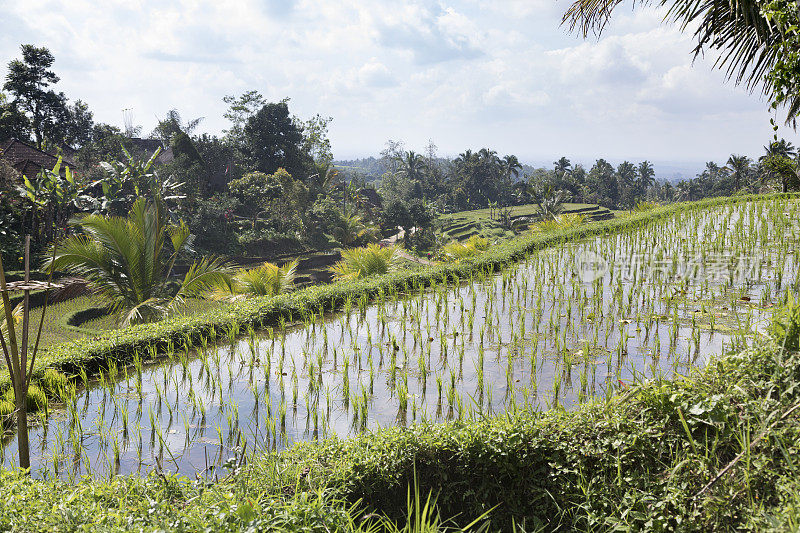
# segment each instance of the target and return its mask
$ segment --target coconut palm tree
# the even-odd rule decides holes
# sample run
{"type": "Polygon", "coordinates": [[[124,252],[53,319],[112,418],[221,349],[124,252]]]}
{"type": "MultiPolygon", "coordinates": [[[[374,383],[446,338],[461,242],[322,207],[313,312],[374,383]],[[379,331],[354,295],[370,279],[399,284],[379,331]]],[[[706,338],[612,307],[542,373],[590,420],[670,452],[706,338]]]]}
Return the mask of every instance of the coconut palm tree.
{"type": "Polygon", "coordinates": [[[187,250],[190,237],[189,227],[182,221],[176,224],[170,223],[163,200],[157,197],[153,202],[140,198],[135,201],[127,218],[90,215],[76,221],[75,225],[81,233],[68,237],[60,243],[53,257],[46,262],[45,268],[69,272],[87,279],[90,290],[100,296],[118,316],[123,325],[154,321],[184,308],[188,299],[199,297],[221,284],[230,282],[227,265],[218,258],[203,258],[193,263],[183,278],[177,291],[170,290],[170,283],[175,263],[179,256],[187,250]]]}
{"type": "Polygon", "coordinates": [[[570,160],[567,158],[562,156],[560,159],[554,162],[554,170],[555,174],[559,177],[563,177],[571,173],[572,167],[570,160]]]}
{"type": "Polygon", "coordinates": [[[743,179],[746,180],[750,170],[750,165],[751,161],[749,157],[741,155],[732,154],[728,159],[726,167],[734,181],[734,191],[739,191],[743,179]]]}
{"type": "Polygon", "coordinates": [[[519,177],[519,171],[523,168],[517,157],[514,155],[505,155],[502,161],[502,165],[505,175],[509,178],[513,175],[515,179],[519,177]]]}
{"type": "Polygon", "coordinates": [[[341,225],[335,232],[335,236],[342,245],[348,247],[375,240],[380,231],[376,225],[370,222],[365,222],[361,216],[357,213],[347,212],[342,216],[341,225]]]}
{"type": "Polygon", "coordinates": [[[791,142],[784,139],[779,140],[774,142],[767,146],[763,147],[765,151],[765,155],[761,156],[760,160],[766,159],[772,156],[783,157],[789,159],[791,159],[798,156],[798,150],[791,142]]]}
{"type": "MultiPolygon", "coordinates": [[[[675,23],[683,30],[693,27],[696,44],[694,50],[695,58],[708,53],[718,58],[714,65],[721,69],[738,84],[742,83],[752,90],[758,87],[771,98],[778,96],[772,82],[767,76],[782,60],[782,44],[790,42],[792,35],[766,18],[762,12],[766,2],[758,0],[716,1],[699,2],[694,0],[656,0],[654,4],[667,7],[666,20],[675,23]]],[[[572,31],[577,31],[585,37],[590,33],[601,34],[616,8],[622,4],[624,0],[574,0],[562,18],[572,31]]],[[[786,123],[792,123],[800,110],[800,94],[788,94],[784,102],[788,111],[786,123]]]]}
{"type": "Polygon", "coordinates": [[[645,160],[638,165],[638,184],[641,194],[644,194],[652,186],[656,183],[654,169],[652,163],[645,160]]]}
{"type": "Polygon", "coordinates": [[[425,158],[420,154],[416,153],[413,151],[408,151],[396,158],[399,168],[398,173],[412,180],[420,180],[425,164],[425,158]]]}

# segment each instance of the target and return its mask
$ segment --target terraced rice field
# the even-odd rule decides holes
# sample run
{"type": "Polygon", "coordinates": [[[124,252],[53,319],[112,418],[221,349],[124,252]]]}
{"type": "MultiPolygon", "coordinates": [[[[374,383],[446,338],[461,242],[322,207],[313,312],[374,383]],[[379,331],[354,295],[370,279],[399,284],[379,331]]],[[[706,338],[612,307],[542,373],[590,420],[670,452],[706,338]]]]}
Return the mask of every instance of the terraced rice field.
{"type": "MultiPolygon", "coordinates": [[[[490,208],[442,215],[437,222],[444,237],[452,240],[463,241],[477,235],[491,240],[512,238],[515,234],[513,230],[503,227],[499,220],[492,220],[490,208]]],[[[613,218],[614,214],[608,209],[592,204],[582,204],[568,203],[563,205],[563,214],[579,214],[592,221],[613,218]]],[[[513,228],[517,231],[526,229],[534,221],[538,219],[539,208],[535,203],[514,207],[510,214],[513,228]]]]}
{"type": "MultiPolygon", "coordinates": [[[[772,199],[710,210],[688,212],[623,233],[597,237],[543,250],[500,274],[480,274],[458,286],[443,284],[380,296],[377,302],[355,299],[346,303],[344,311],[332,316],[319,313],[298,324],[287,324],[267,332],[227,332],[193,347],[176,345],[168,354],[141,353],[131,368],[111,368],[96,381],[84,376],[65,406],[54,406],[31,436],[35,475],[67,477],[149,471],[155,467],[195,476],[250,452],[283,448],[295,441],[349,435],[384,425],[403,425],[484,416],[520,409],[572,408],[584,401],[599,401],[641,379],[666,379],[686,374],[729,347],[745,345],[763,329],[773,306],[781,302],[788,287],[800,286],[796,252],[800,235],[798,201],[772,199]]],[[[7,439],[1,454],[5,465],[15,463],[15,442],[7,439]]]]}

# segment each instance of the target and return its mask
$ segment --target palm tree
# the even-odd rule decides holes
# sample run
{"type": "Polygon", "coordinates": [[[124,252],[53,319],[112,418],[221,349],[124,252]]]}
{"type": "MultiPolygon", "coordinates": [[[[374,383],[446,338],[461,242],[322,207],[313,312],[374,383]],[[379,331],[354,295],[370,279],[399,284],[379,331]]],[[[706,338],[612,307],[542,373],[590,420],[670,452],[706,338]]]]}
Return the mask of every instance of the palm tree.
{"type": "Polygon", "coordinates": [[[621,184],[626,187],[632,187],[636,183],[637,179],[637,167],[627,161],[625,161],[619,165],[617,169],[617,173],[621,184]]]}
{"type": "Polygon", "coordinates": [[[560,159],[554,162],[554,170],[555,174],[559,177],[563,177],[571,173],[572,167],[570,160],[567,158],[562,156],[560,159]]]}
{"type": "Polygon", "coordinates": [[[142,198],[135,201],[127,218],[90,215],[75,222],[81,233],[69,237],[60,243],[53,257],[46,262],[45,268],[68,272],[85,278],[91,290],[101,297],[119,317],[123,325],[153,321],[184,308],[187,299],[199,297],[219,285],[230,282],[227,266],[219,258],[203,258],[192,264],[176,292],[170,290],[169,283],[176,260],[188,247],[190,232],[183,220],[176,224],[169,223],[164,201],[157,197],[152,203],[142,198]]]}
{"type": "Polygon", "coordinates": [[[343,215],[341,227],[336,228],[336,237],[342,245],[349,247],[373,240],[379,235],[379,228],[369,222],[364,222],[361,216],[355,213],[349,212],[343,215]]]}
{"type": "Polygon", "coordinates": [[[307,181],[311,185],[314,192],[318,193],[329,190],[334,184],[338,177],[339,172],[331,162],[327,161],[324,161],[319,163],[315,162],[313,163],[314,173],[309,176],[307,181]]]}
{"type": "Polygon", "coordinates": [[[483,160],[486,163],[493,165],[498,165],[500,161],[497,155],[496,151],[486,148],[481,148],[478,153],[479,158],[483,160]]]}
{"type": "MultiPolygon", "coordinates": [[[[656,0],[655,4],[668,7],[665,19],[679,25],[681,29],[696,28],[694,32],[696,43],[694,54],[698,57],[708,52],[717,57],[715,66],[726,71],[727,76],[734,79],[737,84],[743,83],[751,90],[759,86],[765,94],[772,98],[779,96],[767,76],[782,60],[782,44],[790,41],[790,34],[769,21],[762,13],[765,2],[759,0],[713,1],[700,2],[693,0],[656,0]]],[[[616,8],[622,4],[624,0],[574,0],[561,21],[573,31],[577,30],[586,38],[590,32],[597,34],[602,32],[616,8]]],[[[800,94],[787,94],[787,123],[792,123],[800,110],[800,94]]]]}
{"type": "Polygon", "coordinates": [[[750,171],[750,165],[751,161],[749,157],[741,155],[732,154],[728,159],[726,167],[734,181],[734,190],[737,191],[740,189],[740,185],[743,179],[746,179],[750,171]]]}
{"type": "Polygon", "coordinates": [[[642,194],[643,194],[652,186],[656,183],[654,169],[652,163],[645,160],[638,165],[638,186],[642,194]]]}
{"type": "Polygon", "coordinates": [[[465,164],[472,161],[477,155],[471,151],[473,150],[468,149],[462,153],[458,155],[454,161],[454,163],[461,165],[465,164]]]}
{"type": "Polygon", "coordinates": [[[513,175],[515,179],[519,177],[519,171],[523,168],[517,157],[514,155],[506,155],[503,159],[503,166],[504,172],[509,179],[513,175]]]}
{"type": "Polygon", "coordinates": [[[791,159],[798,156],[798,150],[791,142],[784,139],[781,139],[772,143],[768,146],[764,146],[765,155],[761,156],[759,160],[763,160],[773,156],[782,157],[789,159],[791,159]]]}
{"type": "Polygon", "coordinates": [[[413,151],[409,151],[396,158],[399,165],[398,173],[412,180],[419,180],[425,165],[425,158],[420,154],[418,154],[413,151]]]}
{"type": "Polygon", "coordinates": [[[563,203],[568,200],[569,196],[568,192],[563,190],[556,190],[551,186],[547,186],[534,192],[535,200],[538,205],[539,214],[543,220],[554,220],[563,210],[563,203]]]}

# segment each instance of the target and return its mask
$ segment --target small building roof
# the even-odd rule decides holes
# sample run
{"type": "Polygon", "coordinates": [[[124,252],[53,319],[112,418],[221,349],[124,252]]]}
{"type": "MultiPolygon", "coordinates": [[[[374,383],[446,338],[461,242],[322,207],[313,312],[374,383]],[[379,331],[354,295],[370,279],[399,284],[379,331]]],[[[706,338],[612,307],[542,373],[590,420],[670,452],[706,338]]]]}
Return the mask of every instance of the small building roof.
{"type": "MultiPolygon", "coordinates": [[[[23,175],[30,176],[36,175],[43,168],[50,170],[54,168],[58,160],[58,156],[39,149],[14,137],[5,141],[0,142],[0,158],[4,159],[18,172],[23,175]]],[[[62,165],[74,168],[74,163],[68,158],[62,155],[62,165]]]]}

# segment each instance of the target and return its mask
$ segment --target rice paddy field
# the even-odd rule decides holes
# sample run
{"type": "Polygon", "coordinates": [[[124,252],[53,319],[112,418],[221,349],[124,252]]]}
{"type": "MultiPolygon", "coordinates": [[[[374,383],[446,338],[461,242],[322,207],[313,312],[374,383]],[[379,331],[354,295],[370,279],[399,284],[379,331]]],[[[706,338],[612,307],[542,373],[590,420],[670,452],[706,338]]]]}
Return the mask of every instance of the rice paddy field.
{"type": "MultiPolygon", "coordinates": [[[[763,331],[773,306],[781,303],[788,288],[800,286],[797,258],[800,206],[796,200],[772,199],[701,211],[689,211],[619,234],[604,235],[542,250],[500,274],[479,274],[457,286],[445,284],[380,295],[375,303],[360,298],[347,301],[341,314],[318,313],[297,324],[285,324],[266,332],[232,330],[194,345],[175,345],[165,354],[141,352],[130,367],[111,367],[95,380],[83,373],[77,386],[70,384],[65,405],[52,405],[31,433],[33,473],[39,477],[79,478],[166,469],[194,477],[259,451],[279,450],[297,441],[351,435],[383,426],[476,418],[520,410],[569,409],[587,401],[600,401],[642,379],[675,379],[729,348],[744,346],[763,331]]],[[[16,443],[8,437],[0,452],[4,466],[16,463],[16,443]]]]}

